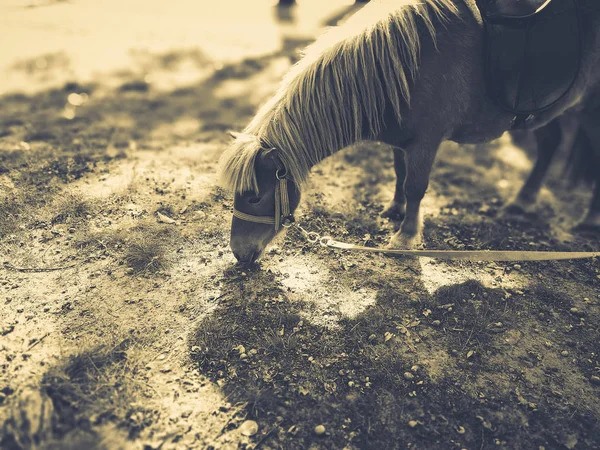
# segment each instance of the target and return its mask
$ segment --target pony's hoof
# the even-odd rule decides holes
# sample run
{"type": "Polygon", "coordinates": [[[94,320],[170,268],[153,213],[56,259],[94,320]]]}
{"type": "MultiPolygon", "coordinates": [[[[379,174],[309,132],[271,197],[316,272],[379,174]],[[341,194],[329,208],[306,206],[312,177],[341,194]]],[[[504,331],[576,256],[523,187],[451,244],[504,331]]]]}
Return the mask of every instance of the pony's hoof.
{"type": "Polygon", "coordinates": [[[522,200],[516,199],[507,204],[503,209],[504,214],[512,215],[529,216],[536,215],[535,208],[535,202],[530,202],[522,200]]]}
{"type": "Polygon", "coordinates": [[[405,213],[405,206],[395,201],[393,201],[381,212],[380,217],[384,218],[388,218],[393,220],[400,221],[404,219],[405,213]]]}
{"type": "Polygon", "coordinates": [[[421,238],[419,233],[413,236],[409,236],[402,234],[398,231],[391,239],[389,243],[385,248],[392,249],[406,249],[408,250],[413,249],[420,245],[421,241],[421,238]]]}

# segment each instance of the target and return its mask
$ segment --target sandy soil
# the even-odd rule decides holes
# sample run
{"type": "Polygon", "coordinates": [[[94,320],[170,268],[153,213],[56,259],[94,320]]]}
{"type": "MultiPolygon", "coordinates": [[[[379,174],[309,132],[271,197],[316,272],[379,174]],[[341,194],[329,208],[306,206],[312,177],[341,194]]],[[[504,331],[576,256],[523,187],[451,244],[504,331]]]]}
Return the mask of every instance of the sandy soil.
{"type": "MultiPolygon", "coordinates": [[[[295,448],[600,448],[600,331],[600,265],[598,260],[552,263],[446,263],[424,258],[400,259],[340,253],[308,244],[293,230],[275,242],[257,268],[238,269],[227,243],[232,197],[214,185],[217,160],[229,141],[226,130],[240,130],[275,87],[324,19],[344,2],[304,2],[296,26],[276,21],[267,1],[240,8],[222,2],[210,10],[181,1],[150,8],[108,0],[100,2],[13,1],[2,6],[3,35],[24,43],[3,52],[0,67],[6,77],[0,102],[0,415],[2,448],[80,449],[295,448]]],[[[424,206],[426,222],[424,241],[427,248],[479,249],[598,250],[598,236],[569,233],[589,202],[589,188],[569,190],[555,173],[535,214],[522,218],[504,214],[501,207],[514,195],[531,165],[530,157],[505,138],[486,146],[443,145],[424,206]]],[[[333,156],[315,169],[298,218],[307,229],[358,243],[385,244],[397,224],[377,217],[394,186],[390,149],[378,144],[361,144],[333,156]]]]}

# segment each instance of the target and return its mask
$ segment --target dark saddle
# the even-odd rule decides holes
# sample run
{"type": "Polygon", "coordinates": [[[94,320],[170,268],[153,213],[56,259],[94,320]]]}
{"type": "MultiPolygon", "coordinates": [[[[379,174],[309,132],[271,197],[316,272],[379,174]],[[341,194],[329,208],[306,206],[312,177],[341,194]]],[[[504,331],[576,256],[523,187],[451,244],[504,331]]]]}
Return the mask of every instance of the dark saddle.
{"type": "Polygon", "coordinates": [[[500,19],[528,18],[540,12],[551,3],[552,0],[489,0],[489,1],[479,3],[485,3],[485,9],[486,16],[489,20],[500,19]]]}
{"type": "Polygon", "coordinates": [[[481,13],[486,30],[485,57],[486,75],[489,92],[498,103],[517,117],[525,117],[542,111],[551,107],[570,90],[579,72],[582,49],[579,12],[576,0],[477,0],[477,5],[481,13]]]}

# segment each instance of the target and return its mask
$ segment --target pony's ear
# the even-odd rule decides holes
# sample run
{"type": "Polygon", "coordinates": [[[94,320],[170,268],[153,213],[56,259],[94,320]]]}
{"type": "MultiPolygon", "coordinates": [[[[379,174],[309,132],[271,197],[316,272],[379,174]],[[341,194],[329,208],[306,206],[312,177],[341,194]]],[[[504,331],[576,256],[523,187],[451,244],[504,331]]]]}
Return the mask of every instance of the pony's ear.
{"type": "Polygon", "coordinates": [[[263,160],[273,160],[276,156],[276,152],[274,148],[270,148],[272,149],[262,149],[260,152],[260,158],[263,160]]]}
{"type": "Polygon", "coordinates": [[[276,153],[275,149],[264,149],[259,152],[258,159],[260,164],[271,169],[276,169],[277,165],[275,161],[276,153]]]}
{"type": "Polygon", "coordinates": [[[227,132],[233,139],[237,139],[243,136],[243,133],[236,132],[232,130],[228,130],[227,132]]]}

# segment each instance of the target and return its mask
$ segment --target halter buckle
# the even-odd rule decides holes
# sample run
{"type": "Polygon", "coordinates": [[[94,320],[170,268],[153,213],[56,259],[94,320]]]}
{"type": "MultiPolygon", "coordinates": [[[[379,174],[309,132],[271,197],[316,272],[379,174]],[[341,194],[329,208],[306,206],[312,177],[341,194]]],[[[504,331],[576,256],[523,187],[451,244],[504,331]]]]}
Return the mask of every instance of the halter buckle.
{"type": "Polygon", "coordinates": [[[282,218],[281,222],[281,226],[284,228],[289,228],[294,224],[295,220],[294,216],[290,214],[290,215],[287,216],[282,218]]]}
{"type": "Polygon", "coordinates": [[[283,168],[278,168],[276,172],[276,178],[281,181],[287,179],[288,174],[287,169],[283,168]],[[283,173],[283,174],[281,173],[282,171],[283,173]]]}

